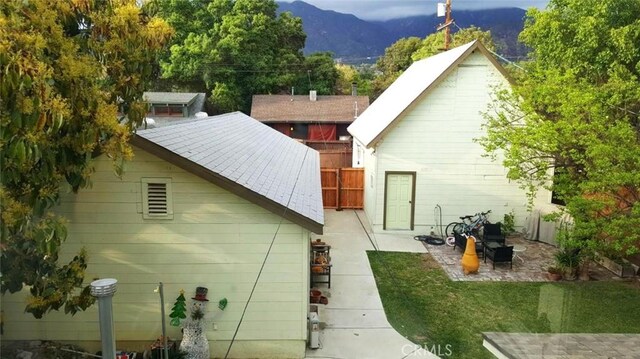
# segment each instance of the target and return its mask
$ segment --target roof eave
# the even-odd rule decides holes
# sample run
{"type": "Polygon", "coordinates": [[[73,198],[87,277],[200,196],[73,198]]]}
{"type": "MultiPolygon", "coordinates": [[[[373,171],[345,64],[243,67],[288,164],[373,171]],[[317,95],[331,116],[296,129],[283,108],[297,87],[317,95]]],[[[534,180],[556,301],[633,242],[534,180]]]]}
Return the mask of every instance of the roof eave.
{"type": "Polygon", "coordinates": [[[317,234],[323,234],[323,225],[290,209],[285,206],[247,188],[185,158],[159,145],[140,136],[134,136],[130,140],[131,144],[156,156],[185,170],[234,194],[271,212],[295,223],[308,230],[317,234]]]}
{"type": "Polygon", "coordinates": [[[276,119],[271,118],[267,119],[256,119],[263,123],[297,123],[320,124],[348,124],[352,123],[355,119],[354,118],[346,119],[337,119],[327,120],[321,119],[323,120],[317,119],[276,119]]]}

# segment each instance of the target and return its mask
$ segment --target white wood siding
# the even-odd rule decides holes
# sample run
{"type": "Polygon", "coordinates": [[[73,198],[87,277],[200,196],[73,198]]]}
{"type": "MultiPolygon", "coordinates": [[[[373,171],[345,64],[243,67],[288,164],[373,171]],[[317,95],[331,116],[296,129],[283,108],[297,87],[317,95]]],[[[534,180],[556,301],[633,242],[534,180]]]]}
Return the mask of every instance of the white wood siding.
{"type": "Polygon", "coordinates": [[[376,208],[376,190],[378,183],[377,173],[376,169],[377,165],[377,158],[372,149],[365,149],[364,162],[365,167],[364,170],[364,210],[368,220],[372,224],[374,223],[376,208]]]}
{"type": "MultiPolygon", "coordinates": [[[[159,296],[153,291],[161,280],[164,284],[167,317],[181,288],[190,298],[198,285],[209,288],[208,317],[216,323],[216,331],[211,324],[207,335],[209,339],[223,342],[211,343],[212,353],[223,354],[236,327],[272,238],[281,223],[275,242],[238,334],[238,350],[287,357],[303,356],[307,332],[309,236],[308,231],[268,211],[141,150],[135,150],[135,160],[128,164],[122,181],[114,176],[110,161],[102,157],[97,159],[92,188],[64,195],[58,211],[69,220],[69,237],[63,248],[62,260],[68,259],[83,246],[90,253],[86,279],[112,277],[118,279],[118,288],[113,300],[117,341],[142,341],[148,345],[161,334],[159,296]],[[142,216],[141,177],[172,178],[174,219],[170,220],[144,220],[142,216]],[[230,301],[225,311],[217,310],[217,301],[225,296],[230,301]]],[[[24,313],[25,295],[21,293],[2,297],[5,316],[5,333],[2,339],[90,341],[100,340],[97,305],[73,317],[54,312],[39,321],[24,313]]],[[[170,338],[181,338],[179,328],[168,326],[170,338]]]]}
{"type": "Polygon", "coordinates": [[[525,192],[506,178],[506,170],[499,161],[495,162],[483,157],[483,148],[473,140],[483,135],[481,125],[485,122],[481,113],[487,110],[495,85],[507,86],[508,82],[486,57],[476,51],[455,69],[434,89],[421,98],[394,126],[378,145],[375,152],[378,167],[374,169],[377,181],[373,190],[367,185],[365,197],[370,200],[375,196],[375,206],[365,206],[368,211],[373,210],[375,214],[369,216],[375,231],[382,231],[384,200],[384,180],[386,171],[416,171],[415,232],[426,233],[435,225],[434,207],[439,204],[442,208],[444,226],[460,216],[490,209],[494,212],[489,218],[493,221],[501,221],[504,214],[514,209],[519,226],[523,224],[527,214],[525,192]]]}

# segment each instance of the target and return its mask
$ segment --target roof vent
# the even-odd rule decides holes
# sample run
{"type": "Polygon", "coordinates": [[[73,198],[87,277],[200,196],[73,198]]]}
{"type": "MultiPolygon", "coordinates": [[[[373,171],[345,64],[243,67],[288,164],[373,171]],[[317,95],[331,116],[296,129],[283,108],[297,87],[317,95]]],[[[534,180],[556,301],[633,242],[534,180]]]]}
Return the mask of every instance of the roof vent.
{"type": "Polygon", "coordinates": [[[143,214],[143,219],[173,219],[171,188],[171,180],[167,178],[142,178],[143,214]]]}
{"type": "Polygon", "coordinates": [[[314,102],[317,101],[317,91],[313,90],[311,90],[309,94],[309,97],[310,101],[314,102]]]}
{"type": "Polygon", "coordinates": [[[155,120],[153,118],[149,118],[147,117],[143,120],[143,124],[142,129],[152,129],[157,127],[155,120]]]}

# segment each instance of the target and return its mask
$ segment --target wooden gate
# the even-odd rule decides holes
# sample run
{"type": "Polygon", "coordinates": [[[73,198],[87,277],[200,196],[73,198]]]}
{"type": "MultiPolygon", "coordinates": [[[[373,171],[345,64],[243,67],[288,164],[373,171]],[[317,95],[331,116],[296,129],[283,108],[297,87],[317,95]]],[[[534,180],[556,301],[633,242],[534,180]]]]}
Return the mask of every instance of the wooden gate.
{"type": "Polygon", "coordinates": [[[344,168],[334,169],[322,168],[321,173],[322,191],[324,208],[353,209],[363,209],[364,173],[364,168],[344,168]]]}

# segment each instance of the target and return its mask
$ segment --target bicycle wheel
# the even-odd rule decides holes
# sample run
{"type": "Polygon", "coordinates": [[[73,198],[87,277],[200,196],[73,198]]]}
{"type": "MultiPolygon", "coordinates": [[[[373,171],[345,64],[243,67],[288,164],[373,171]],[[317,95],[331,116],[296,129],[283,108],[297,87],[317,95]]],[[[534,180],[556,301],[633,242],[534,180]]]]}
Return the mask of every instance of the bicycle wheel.
{"type": "Polygon", "coordinates": [[[453,235],[453,229],[455,226],[456,225],[461,223],[458,222],[452,222],[446,226],[445,233],[446,237],[452,237],[453,235]]]}
{"type": "Polygon", "coordinates": [[[455,237],[451,236],[448,237],[444,239],[445,242],[448,246],[453,247],[455,246],[455,237]]]}
{"type": "Polygon", "coordinates": [[[453,233],[458,234],[460,235],[465,233],[467,231],[464,223],[455,223],[457,224],[453,226],[452,231],[453,233]]]}

